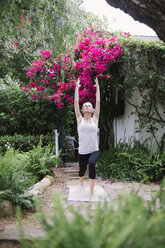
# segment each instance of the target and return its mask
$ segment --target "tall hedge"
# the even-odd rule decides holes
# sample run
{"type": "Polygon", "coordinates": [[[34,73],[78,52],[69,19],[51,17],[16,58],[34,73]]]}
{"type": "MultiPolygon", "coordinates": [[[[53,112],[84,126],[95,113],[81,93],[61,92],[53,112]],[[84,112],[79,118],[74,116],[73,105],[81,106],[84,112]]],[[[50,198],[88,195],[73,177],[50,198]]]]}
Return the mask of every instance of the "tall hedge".
{"type": "Polygon", "coordinates": [[[23,134],[37,135],[51,133],[54,129],[58,129],[62,133],[68,133],[69,131],[70,122],[72,122],[72,115],[73,111],[72,107],[68,106],[65,109],[61,110],[58,109],[53,102],[43,101],[41,102],[32,100],[26,93],[21,90],[16,86],[12,87],[8,87],[4,86],[6,87],[0,89],[0,127],[1,125],[0,132],[0,136],[6,135],[23,134]]]}

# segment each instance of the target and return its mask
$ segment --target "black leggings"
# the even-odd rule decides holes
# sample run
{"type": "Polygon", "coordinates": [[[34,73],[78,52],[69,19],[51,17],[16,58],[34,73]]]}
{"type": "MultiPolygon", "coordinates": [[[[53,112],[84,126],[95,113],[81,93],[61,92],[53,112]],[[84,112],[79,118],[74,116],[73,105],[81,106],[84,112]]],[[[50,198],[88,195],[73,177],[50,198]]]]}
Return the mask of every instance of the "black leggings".
{"type": "Polygon", "coordinates": [[[87,168],[88,163],[89,165],[89,178],[91,179],[95,179],[96,177],[96,172],[95,165],[99,157],[99,151],[94,151],[96,152],[93,152],[89,154],[79,154],[79,176],[82,177],[84,176],[87,168]]]}

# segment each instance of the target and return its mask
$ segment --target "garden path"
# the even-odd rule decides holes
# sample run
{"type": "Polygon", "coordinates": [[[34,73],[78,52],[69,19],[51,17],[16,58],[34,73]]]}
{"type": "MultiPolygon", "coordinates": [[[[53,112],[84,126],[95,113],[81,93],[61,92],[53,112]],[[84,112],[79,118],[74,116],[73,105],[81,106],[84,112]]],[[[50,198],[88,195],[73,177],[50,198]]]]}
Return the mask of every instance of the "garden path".
{"type": "MultiPolygon", "coordinates": [[[[67,198],[67,185],[75,185],[79,184],[77,175],[78,165],[77,163],[69,163],[64,165],[64,167],[57,168],[53,168],[53,172],[55,180],[55,183],[47,188],[44,193],[43,197],[41,199],[42,208],[44,213],[49,214],[53,213],[53,195],[56,190],[62,198],[67,198]]],[[[17,225],[18,223],[16,217],[7,217],[9,218],[4,218],[0,220],[0,226],[4,228],[4,230],[0,232],[0,248],[20,248],[21,246],[17,241],[19,238],[19,233],[17,229],[17,225]]],[[[110,196],[111,201],[115,202],[119,195],[124,194],[129,194],[132,189],[137,190],[141,184],[137,183],[127,182],[128,183],[118,182],[114,182],[97,178],[96,183],[103,187],[110,196]]],[[[26,233],[36,237],[43,236],[44,234],[41,227],[40,223],[36,219],[37,213],[32,213],[24,211],[23,221],[23,225],[26,233]]],[[[159,189],[159,184],[146,185],[148,184],[142,184],[138,193],[143,199],[147,202],[151,200],[151,196],[159,189]]],[[[62,204],[66,210],[71,206],[76,208],[84,204],[85,205],[88,203],[84,202],[67,202],[62,200],[62,204]]],[[[86,177],[86,183],[88,183],[86,177]]]]}

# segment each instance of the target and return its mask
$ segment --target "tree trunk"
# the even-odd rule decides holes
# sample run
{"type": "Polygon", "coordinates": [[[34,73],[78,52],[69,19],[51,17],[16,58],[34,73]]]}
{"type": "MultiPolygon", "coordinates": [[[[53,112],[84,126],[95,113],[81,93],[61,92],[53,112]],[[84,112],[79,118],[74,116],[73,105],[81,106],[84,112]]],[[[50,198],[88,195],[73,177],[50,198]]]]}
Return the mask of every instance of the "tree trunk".
{"type": "Polygon", "coordinates": [[[116,8],[118,8],[122,10],[126,13],[132,16],[134,19],[147,25],[154,30],[157,34],[159,38],[165,42],[165,0],[155,0],[151,1],[147,0],[106,0],[107,3],[112,6],[116,8]]]}

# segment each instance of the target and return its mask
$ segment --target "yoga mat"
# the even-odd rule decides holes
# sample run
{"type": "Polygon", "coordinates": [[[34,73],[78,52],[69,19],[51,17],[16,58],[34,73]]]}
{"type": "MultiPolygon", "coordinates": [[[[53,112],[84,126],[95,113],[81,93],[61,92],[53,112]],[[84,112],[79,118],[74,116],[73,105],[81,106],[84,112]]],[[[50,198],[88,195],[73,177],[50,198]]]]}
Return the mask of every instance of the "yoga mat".
{"type": "Polygon", "coordinates": [[[82,186],[84,187],[76,186],[68,186],[68,195],[67,200],[70,201],[94,202],[106,201],[110,201],[109,195],[107,193],[102,186],[96,185],[95,184],[94,189],[92,196],[90,196],[89,191],[89,186],[82,186]]]}

